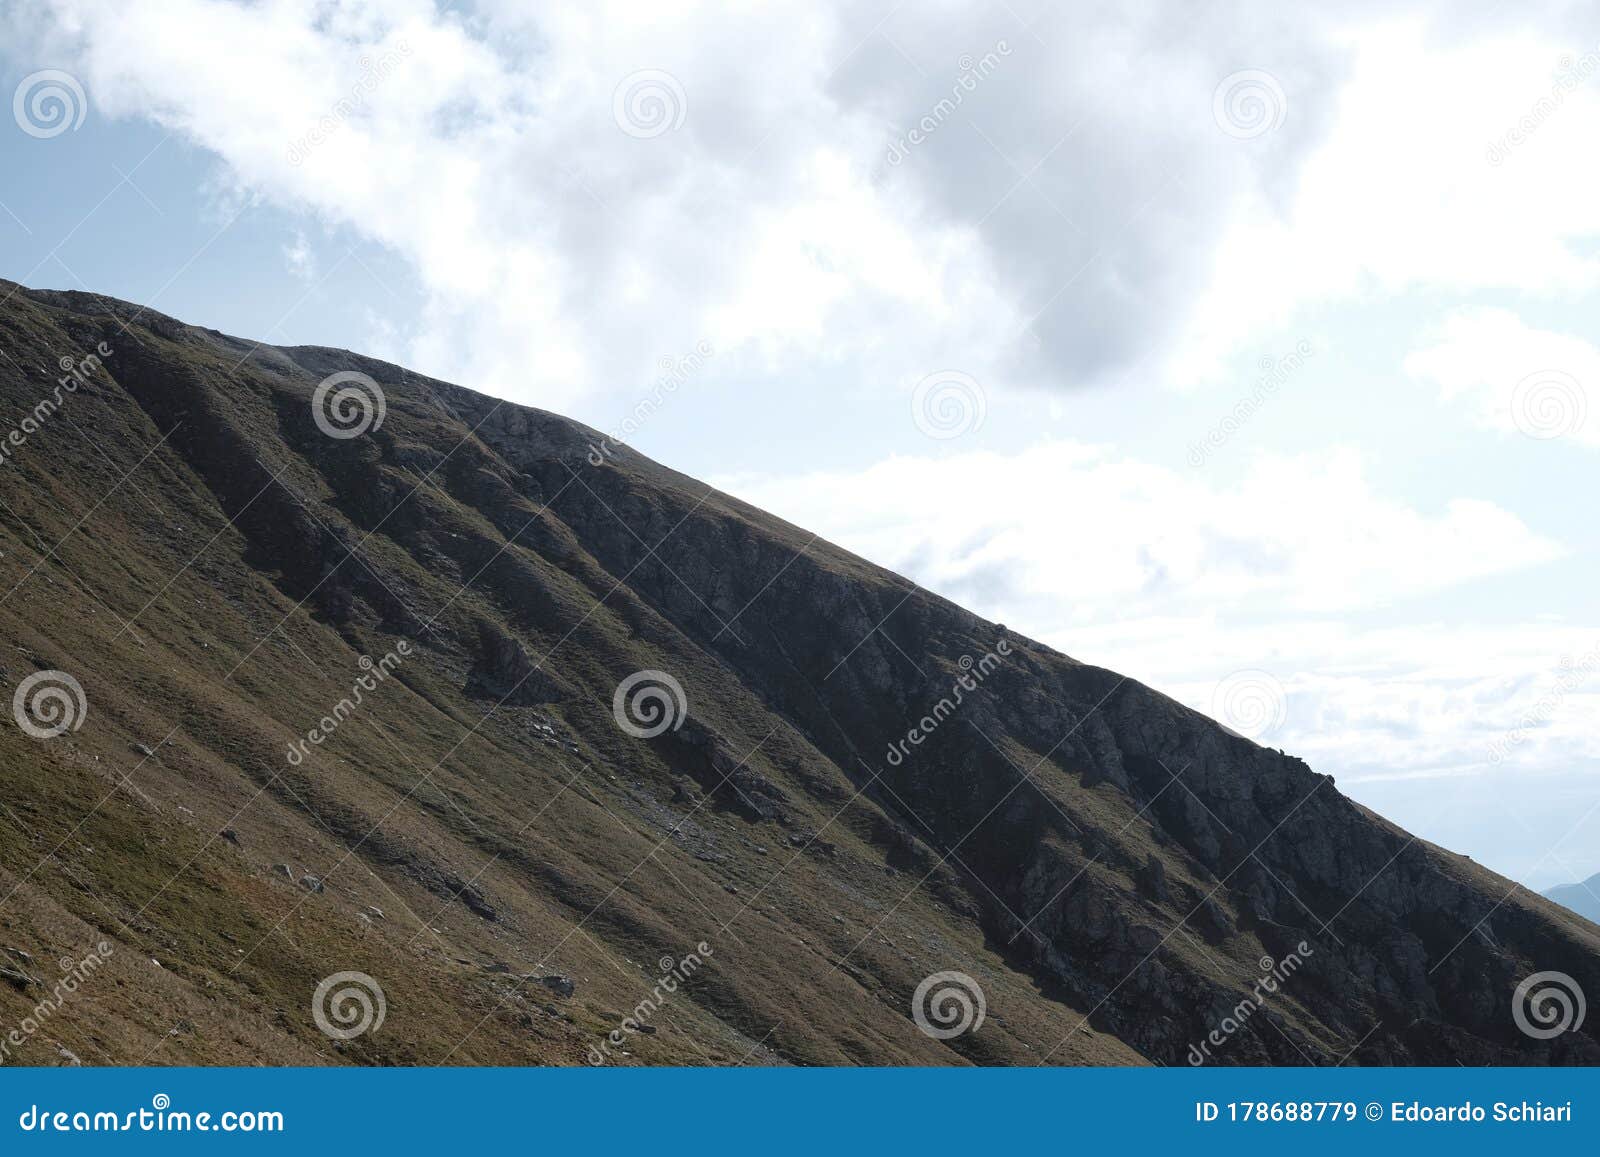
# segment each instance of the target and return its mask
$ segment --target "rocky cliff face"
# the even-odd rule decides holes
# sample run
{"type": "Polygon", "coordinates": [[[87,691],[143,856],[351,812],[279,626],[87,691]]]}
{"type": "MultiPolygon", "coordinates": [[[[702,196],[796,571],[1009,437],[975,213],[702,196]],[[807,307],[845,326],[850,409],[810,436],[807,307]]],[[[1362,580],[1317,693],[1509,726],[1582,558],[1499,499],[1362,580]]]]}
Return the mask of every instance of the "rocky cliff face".
{"type": "MultiPolygon", "coordinates": [[[[1591,1063],[1600,1059],[1593,1023],[1530,1034],[1524,978],[1553,971],[1579,991],[1600,993],[1600,929],[1362,809],[1298,759],[1251,743],[1137,683],[1012,634],[800,530],[612,444],[582,426],[337,350],[258,347],[87,295],[32,292],[0,282],[0,397],[17,429],[0,480],[0,617],[10,638],[6,688],[38,670],[72,675],[85,693],[79,727],[45,739],[9,723],[0,733],[0,945],[48,961],[103,941],[114,950],[102,972],[20,1047],[24,1059],[231,1061],[730,1063],[1591,1063]],[[345,1040],[320,1028],[311,995],[325,977],[359,971],[386,994],[383,1024],[345,1040]]],[[[0,991],[0,1020],[38,1003],[38,966],[0,991]]]]}

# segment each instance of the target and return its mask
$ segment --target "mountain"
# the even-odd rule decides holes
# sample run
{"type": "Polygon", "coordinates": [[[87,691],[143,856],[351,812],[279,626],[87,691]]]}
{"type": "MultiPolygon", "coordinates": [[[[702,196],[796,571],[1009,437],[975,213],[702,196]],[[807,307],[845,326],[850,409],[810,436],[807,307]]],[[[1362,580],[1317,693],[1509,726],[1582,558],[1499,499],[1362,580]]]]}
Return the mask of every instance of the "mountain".
{"type": "Polygon", "coordinates": [[[1,286],[0,683],[14,704],[0,737],[0,1024],[23,1025],[0,1059],[25,1063],[712,1064],[1597,1063],[1596,1025],[1534,1037],[1513,994],[1538,971],[1600,992],[1600,930],[1561,907],[1384,821],[1297,758],[1259,746],[1125,676],[1073,660],[557,415],[502,402],[345,351],[249,343],[92,295],[1,286]]]}
{"type": "Polygon", "coordinates": [[[1600,923],[1600,873],[1578,884],[1563,885],[1549,889],[1543,893],[1547,898],[1572,910],[1592,922],[1600,923]]]}

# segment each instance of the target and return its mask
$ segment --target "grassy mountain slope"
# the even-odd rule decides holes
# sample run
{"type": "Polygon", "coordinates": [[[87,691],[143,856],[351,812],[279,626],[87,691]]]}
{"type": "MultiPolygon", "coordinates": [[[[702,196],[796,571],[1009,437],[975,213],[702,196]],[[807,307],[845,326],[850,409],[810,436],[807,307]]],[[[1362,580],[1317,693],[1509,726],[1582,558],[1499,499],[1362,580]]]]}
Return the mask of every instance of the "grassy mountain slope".
{"type": "Polygon", "coordinates": [[[36,670],[68,672],[85,690],[82,726],[50,740],[0,726],[0,953],[20,978],[0,985],[0,1029],[29,1015],[66,957],[108,943],[110,961],[13,1053],[28,1063],[278,1063],[580,1063],[688,952],[704,962],[609,1063],[1179,1064],[1261,978],[1263,959],[1299,958],[1294,977],[1217,1050],[1217,1063],[1595,1062],[1595,1027],[1538,1042],[1516,1030],[1511,993],[1529,972],[1555,969],[1600,992],[1600,932],[1567,911],[1367,813],[1298,760],[1245,741],[1143,686],[1016,636],[798,529],[624,449],[593,465],[595,431],[339,350],[258,346],[89,295],[30,291],[0,281],[0,406],[16,425],[101,343],[110,351],[0,466],[0,683],[8,692],[36,670]],[[347,1042],[318,1031],[311,994],[325,976],[368,973],[386,994],[384,1024],[347,1042]],[[987,1017],[978,1029],[944,1041],[920,1031],[910,1012],[919,981],[953,969],[982,987],[987,1017]],[[312,393],[327,375],[355,370],[381,384],[383,423],[351,439],[328,437],[313,419],[312,393]],[[618,725],[613,695],[637,671],[669,673],[688,701],[681,727],[641,739],[618,725]],[[394,672],[341,719],[363,661],[388,655],[394,672]],[[291,762],[290,744],[316,726],[332,733],[291,762]],[[974,670],[983,676],[952,712],[938,706],[974,670]],[[916,725],[926,736],[895,761],[885,754],[916,725]]]}

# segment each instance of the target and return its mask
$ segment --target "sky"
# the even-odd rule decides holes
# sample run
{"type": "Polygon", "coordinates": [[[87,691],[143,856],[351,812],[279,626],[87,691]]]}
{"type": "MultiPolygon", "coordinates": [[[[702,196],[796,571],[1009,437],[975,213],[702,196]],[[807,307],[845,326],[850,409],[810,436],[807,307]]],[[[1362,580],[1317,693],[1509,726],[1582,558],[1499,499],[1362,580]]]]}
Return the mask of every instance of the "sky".
{"type": "Polygon", "coordinates": [[[1532,3],[1094,4],[927,2],[438,4],[427,0],[0,1],[0,94],[12,94],[12,124],[0,119],[0,275],[36,287],[89,289],[254,340],[353,348],[493,395],[577,417],[1079,659],[1120,670],[1334,776],[1343,791],[1415,832],[1539,889],[1600,873],[1600,532],[1593,511],[1600,428],[1600,5],[1532,3]]]}

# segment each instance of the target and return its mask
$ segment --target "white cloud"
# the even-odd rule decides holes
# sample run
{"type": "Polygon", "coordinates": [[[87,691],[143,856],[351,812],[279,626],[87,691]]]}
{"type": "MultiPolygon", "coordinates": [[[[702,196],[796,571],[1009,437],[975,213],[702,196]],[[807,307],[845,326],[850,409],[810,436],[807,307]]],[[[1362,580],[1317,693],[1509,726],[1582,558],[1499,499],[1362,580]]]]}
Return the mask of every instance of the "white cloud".
{"type": "Polygon", "coordinates": [[[1427,511],[1373,491],[1353,450],[1259,461],[1236,485],[1134,461],[1099,446],[1045,443],[1010,458],[978,451],[936,458],[892,458],[864,470],[781,478],[731,477],[717,484],[1074,657],[1128,673],[1213,716],[1218,685],[1230,672],[1264,670],[1284,688],[1283,724],[1260,739],[1306,756],[1320,769],[1369,779],[1570,764],[1577,757],[1600,759],[1588,712],[1600,703],[1600,630],[1523,615],[1510,623],[1453,622],[1431,609],[1430,598],[1490,576],[1530,569],[1563,556],[1564,550],[1492,503],[1463,497],[1427,511]],[[1495,757],[1490,744],[1509,735],[1560,677],[1562,657],[1597,657],[1552,713],[1495,757]],[[1406,627],[1371,625],[1388,609],[1397,608],[1406,627]]]}
{"type": "Polygon", "coordinates": [[[1587,446],[1600,446],[1600,349],[1583,338],[1530,326],[1517,315],[1504,309],[1481,308],[1457,312],[1436,329],[1430,344],[1410,354],[1404,364],[1410,376],[1437,384],[1442,401],[1464,404],[1479,426],[1544,439],[1567,437],[1587,446]]]}
{"type": "Polygon", "coordinates": [[[48,54],[82,73],[101,115],[149,117],[218,155],[241,186],[387,244],[414,264],[428,301],[408,361],[486,391],[559,408],[646,381],[656,360],[710,341],[727,376],[806,366],[885,390],[953,365],[989,381],[1076,384],[1138,359],[1167,340],[1202,283],[1234,193],[1281,182],[1319,135],[1339,50],[1279,15],[1221,16],[1179,38],[1165,30],[1189,22],[1183,3],[1068,20],[1051,6],[954,3],[928,8],[802,3],[696,5],[693,12],[634,2],[527,7],[487,0],[463,18],[419,0],[122,3],[118,0],[51,0],[48,34],[27,21],[11,52],[48,54]],[[1250,142],[1232,139],[1213,121],[1212,90],[1242,59],[1269,62],[1293,106],[1284,128],[1250,142]],[[623,78],[646,69],[667,74],[672,128],[643,140],[617,126],[613,96],[623,78]],[[885,163],[891,141],[959,90],[964,103],[898,166],[885,163]],[[957,78],[986,54],[998,63],[968,95],[957,78]],[[372,64],[398,61],[369,85],[372,64]],[[1128,84],[1132,70],[1163,83],[1128,84]]]}
{"type": "Polygon", "coordinates": [[[1517,290],[1541,299],[1600,286],[1600,258],[1590,241],[1600,227],[1600,207],[1590,192],[1600,181],[1600,157],[1590,145],[1600,131],[1600,49],[1593,29],[1539,12],[1543,19],[1517,29],[1472,30],[1471,24],[1442,26],[1413,15],[1345,29],[1353,65],[1339,94],[1329,134],[1301,168],[1292,194],[1276,204],[1238,189],[1231,227],[1216,251],[1214,276],[1191,315],[1171,371],[1177,381],[1213,374],[1226,354],[1252,333],[1287,322],[1306,305],[1423,290],[1458,295],[1480,290],[1517,290]]]}
{"type": "Polygon", "coordinates": [[[1085,384],[1157,366],[1171,383],[1213,376],[1231,351],[1313,302],[1416,289],[1568,292],[1600,286],[1593,140],[1600,123],[1600,57],[1567,29],[1579,19],[1540,11],[1537,32],[1478,22],[1420,0],[1405,15],[1364,3],[1319,16],[1234,0],[1200,20],[1181,2],[1072,15],[1033,0],[1006,5],[697,4],[686,10],[628,1],[540,8],[487,0],[456,16],[425,0],[174,0],[155,6],[104,0],[56,0],[11,22],[10,55],[58,61],[82,73],[100,114],[151,118],[216,154],[239,185],[388,245],[415,266],[427,303],[404,356],[421,368],[514,399],[568,409],[639,388],[657,361],[710,341],[728,382],[803,368],[830,374],[846,388],[904,386],[935,369],[956,367],[996,386],[1085,384]],[[666,75],[674,128],[643,140],[617,127],[614,100],[621,80],[646,68],[666,75]],[[1218,123],[1214,98],[1223,77],[1256,69],[1267,78],[1271,130],[1243,140],[1218,123]],[[905,150],[894,144],[932,115],[938,129],[905,150]]]}
{"type": "Polygon", "coordinates": [[[895,457],[860,472],[821,473],[786,479],[729,478],[720,483],[751,502],[812,528],[893,568],[909,570],[930,586],[970,605],[1005,608],[1038,629],[1105,616],[1271,607],[1316,614],[1368,609],[1560,557],[1563,549],[1491,502],[1461,497],[1430,513],[1373,492],[1353,449],[1295,457],[1261,457],[1241,482],[1228,486],[1077,443],[1049,441],[1009,457],[981,451],[942,457],[895,457]]]}
{"type": "Polygon", "coordinates": [[[1126,624],[1092,629],[1079,643],[1117,649],[1120,661],[1155,665],[1152,670],[1180,672],[1157,681],[1162,689],[1202,711],[1214,713],[1217,673],[1252,668],[1268,671],[1284,689],[1283,725],[1260,739],[1307,758],[1319,771],[1336,772],[1347,783],[1529,772],[1566,772],[1600,759],[1600,741],[1590,723],[1600,703],[1600,629],[1570,623],[1517,621],[1501,625],[1431,622],[1402,627],[1354,629],[1344,621],[1292,619],[1253,626],[1199,618],[1161,624],[1166,636],[1129,640],[1126,624]],[[1219,667],[1207,672],[1189,656],[1198,652],[1219,667]],[[1173,654],[1172,639],[1184,639],[1183,653],[1173,654]]]}
{"type": "Polygon", "coordinates": [[[296,232],[293,242],[284,246],[282,251],[287,268],[298,279],[307,283],[314,283],[318,278],[316,255],[306,235],[302,232],[296,232]]]}

